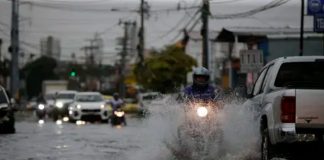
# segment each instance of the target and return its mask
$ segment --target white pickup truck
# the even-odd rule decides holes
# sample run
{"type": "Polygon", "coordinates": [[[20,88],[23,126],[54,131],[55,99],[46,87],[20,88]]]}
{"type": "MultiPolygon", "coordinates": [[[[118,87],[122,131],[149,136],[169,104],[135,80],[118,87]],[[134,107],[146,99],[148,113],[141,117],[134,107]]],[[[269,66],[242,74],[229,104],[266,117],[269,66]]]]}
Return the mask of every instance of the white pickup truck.
{"type": "Polygon", "coordinates": [[[249,94],[248,99],[244,104],[258,110],[260,127],[261,143],[260,147],[261,151],[262,160],[267,160],[273,158],[277,153],[278,148],[284,145],[291,145],[295,143],[315,141],[316,142],[323,142],[324,126],[324,56],[304,56],[302,57],[284,57],[274,60],[263,67],[255,83],[251,94],[249,94]]]}

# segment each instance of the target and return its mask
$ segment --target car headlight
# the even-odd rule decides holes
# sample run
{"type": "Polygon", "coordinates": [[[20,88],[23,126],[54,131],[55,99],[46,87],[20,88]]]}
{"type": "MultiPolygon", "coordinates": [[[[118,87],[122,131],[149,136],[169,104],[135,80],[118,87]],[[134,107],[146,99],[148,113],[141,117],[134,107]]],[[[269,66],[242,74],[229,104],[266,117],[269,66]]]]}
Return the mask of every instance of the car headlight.
{"type": "Polygon", "coordinates": [[[197,115],[200,117],[206,117],[208,113],[208,111],[206,107],[198,107],[197,110],[197,115]]]}
{"type": "Polygon", "coordinates": [[[57,102],[56,105],[58,108],[63,108],[63,103],[61,102],[57,102]]]}
{"type": "Polygon", "coordinates": [[[44,104],[39,104],[38,107],[39,110],[44,110],[45,106],[44,104]]]}
{"type": "Polygon", "coordinates": [[[123,112],[125,111],[115,111],[114,114],[118,117],[123,117],[125,113],[123,112]]]}
{"type": "Polygon", "coordinates": [[[79,104],[75,107],[77,107],[77,109],[81,109],[83,107],[79,104]]]}
{"type": "Polygon", "coordinates": [[[101,109],[105,109],[105,105],[103,103],[100,107],[101,109]]]}

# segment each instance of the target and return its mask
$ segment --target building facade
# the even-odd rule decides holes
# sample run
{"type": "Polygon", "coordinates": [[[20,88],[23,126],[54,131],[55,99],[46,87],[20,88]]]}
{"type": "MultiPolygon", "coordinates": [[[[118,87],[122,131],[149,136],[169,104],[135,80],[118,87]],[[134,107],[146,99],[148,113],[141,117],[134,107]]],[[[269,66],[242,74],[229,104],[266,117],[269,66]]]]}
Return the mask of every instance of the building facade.
{"type": "Polygon", "coordinates": [[[61,52],[61,47],[60,40],[54,37],[50,36],[43,38],[40,40],[40,52],[42,56],[46,56],[51,57],[57,60],[58,61],[60,60],[61,52]]]}

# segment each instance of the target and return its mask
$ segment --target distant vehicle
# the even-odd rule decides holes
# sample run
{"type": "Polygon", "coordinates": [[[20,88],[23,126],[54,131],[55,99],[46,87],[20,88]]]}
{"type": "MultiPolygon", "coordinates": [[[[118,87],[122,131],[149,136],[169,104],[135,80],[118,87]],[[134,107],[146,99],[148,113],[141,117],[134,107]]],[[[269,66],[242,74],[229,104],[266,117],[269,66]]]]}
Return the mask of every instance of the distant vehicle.
{"type": "Polygon", "coordinates": [[[262,140],[260,145],[262,153],[262,160],[269,160],[279,154],[284,154],[285,149],[289,149],[293,144],[312,141],[323,143],[324,125],[324,105],[323,101],[324,97],[324,56],[304,56],[302,57],[285,57],[277,59],[267,64],[261,71],[255,83],[251,94],[247,95],[249,99],[244,103],[244,106],[248,106],[260,111],[259,120],[262,140]]]}
{"type": "Polygon", "coordinates": [[[45,80],[44,82],[43,80],[42,89],[42,93],[44,97],[47,95],[55,94],[56,93],[62,91],[67,90],[68,86],[68,82],[63,80],[45,80]]]}
{"type": "Polygon", "coordinates": [[[44,103],[38,103],[37,106],[36,110],[35,108],[35,113],[36,115],[39,120],[44,120],[46,117],[47,113],[46,109],[47,110],[46,104],[44,103]]]}
{"type": "Polygon", "coordinates": [[[57,111],[55,107],[55,98],[56,94],[62,91],[66,91],[68,87],[68,82],[63,80],[44,80],[42,84],[42,94],[45,100],[46,101],[45,106],[47,113],[51,116],[57,116],[53,114],[55,110],[56,111],[57,111]]]}
{"type": "Polygon", "coordinates": [[[161,93],[157,92],[145,92],[147,93],[143,93],[139,94],[139,98],[138,99],[140,107],[140,114],[144,115],[148,113],[149,109],[149,106],[154,105],[160,105],[157,100],[161,100],[163,97],[163,95],[161,93]]]}
{"type": "Polygon", "coordinates": [[[36,97],[32,97],[34,98],[30,99],[26,105],[26,109],[29,110],[35,110],[37,107],[37,98],[36,97]]]}
{"type": "Polygon", "coordinates": [[[55,93],[47,93],[49,94],[45,94],[44,99],[45,97],[46,103],[49,107],[54,107],[55,103],[55,93]]]}
{"type": "Polygon", "coordinates": [[[55,97],[54,107],[55,106],[52,111],[51,115],[54,121],[65,118],[69,116],[69,112],[68,107],[73,103],[75,96],[78,93],[75,91],[58,91],[55,97]]]}
{"type": "Polygon", "coordinates": [[[1,85],[0,87],[0,133],[15,133],[15,127],[14,110],[12,104],[11,104],[8,96],[5,90],[1,85]]]}
{"type": "Polygon", "coordinates": [[[71,121],[84,120],[91,120],[89,121],[100,120],[106,122],[108,122],[109,114],[109,109],[107,104],[106,106],[106,102],[103,97],[99,92],[79,92],[81,93],[77,93],[72,104],[70,104],[69,109],[69,117],[71,121]]]}

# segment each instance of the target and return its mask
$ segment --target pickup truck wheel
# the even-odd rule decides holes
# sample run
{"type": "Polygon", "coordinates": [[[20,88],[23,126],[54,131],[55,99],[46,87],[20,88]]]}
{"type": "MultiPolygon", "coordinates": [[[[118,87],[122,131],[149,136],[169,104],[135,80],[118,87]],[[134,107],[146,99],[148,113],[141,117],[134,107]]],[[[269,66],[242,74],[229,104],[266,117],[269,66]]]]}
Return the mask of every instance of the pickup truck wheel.
{"type": "Polygon", "coordinates": [[[261,159],[264,160],[271,160],[273,158],[273,154],[272,147],[269,137],[268,130],[267,128],[262,131],[261,139],[262,137],[261,142],[261,159]]]}

